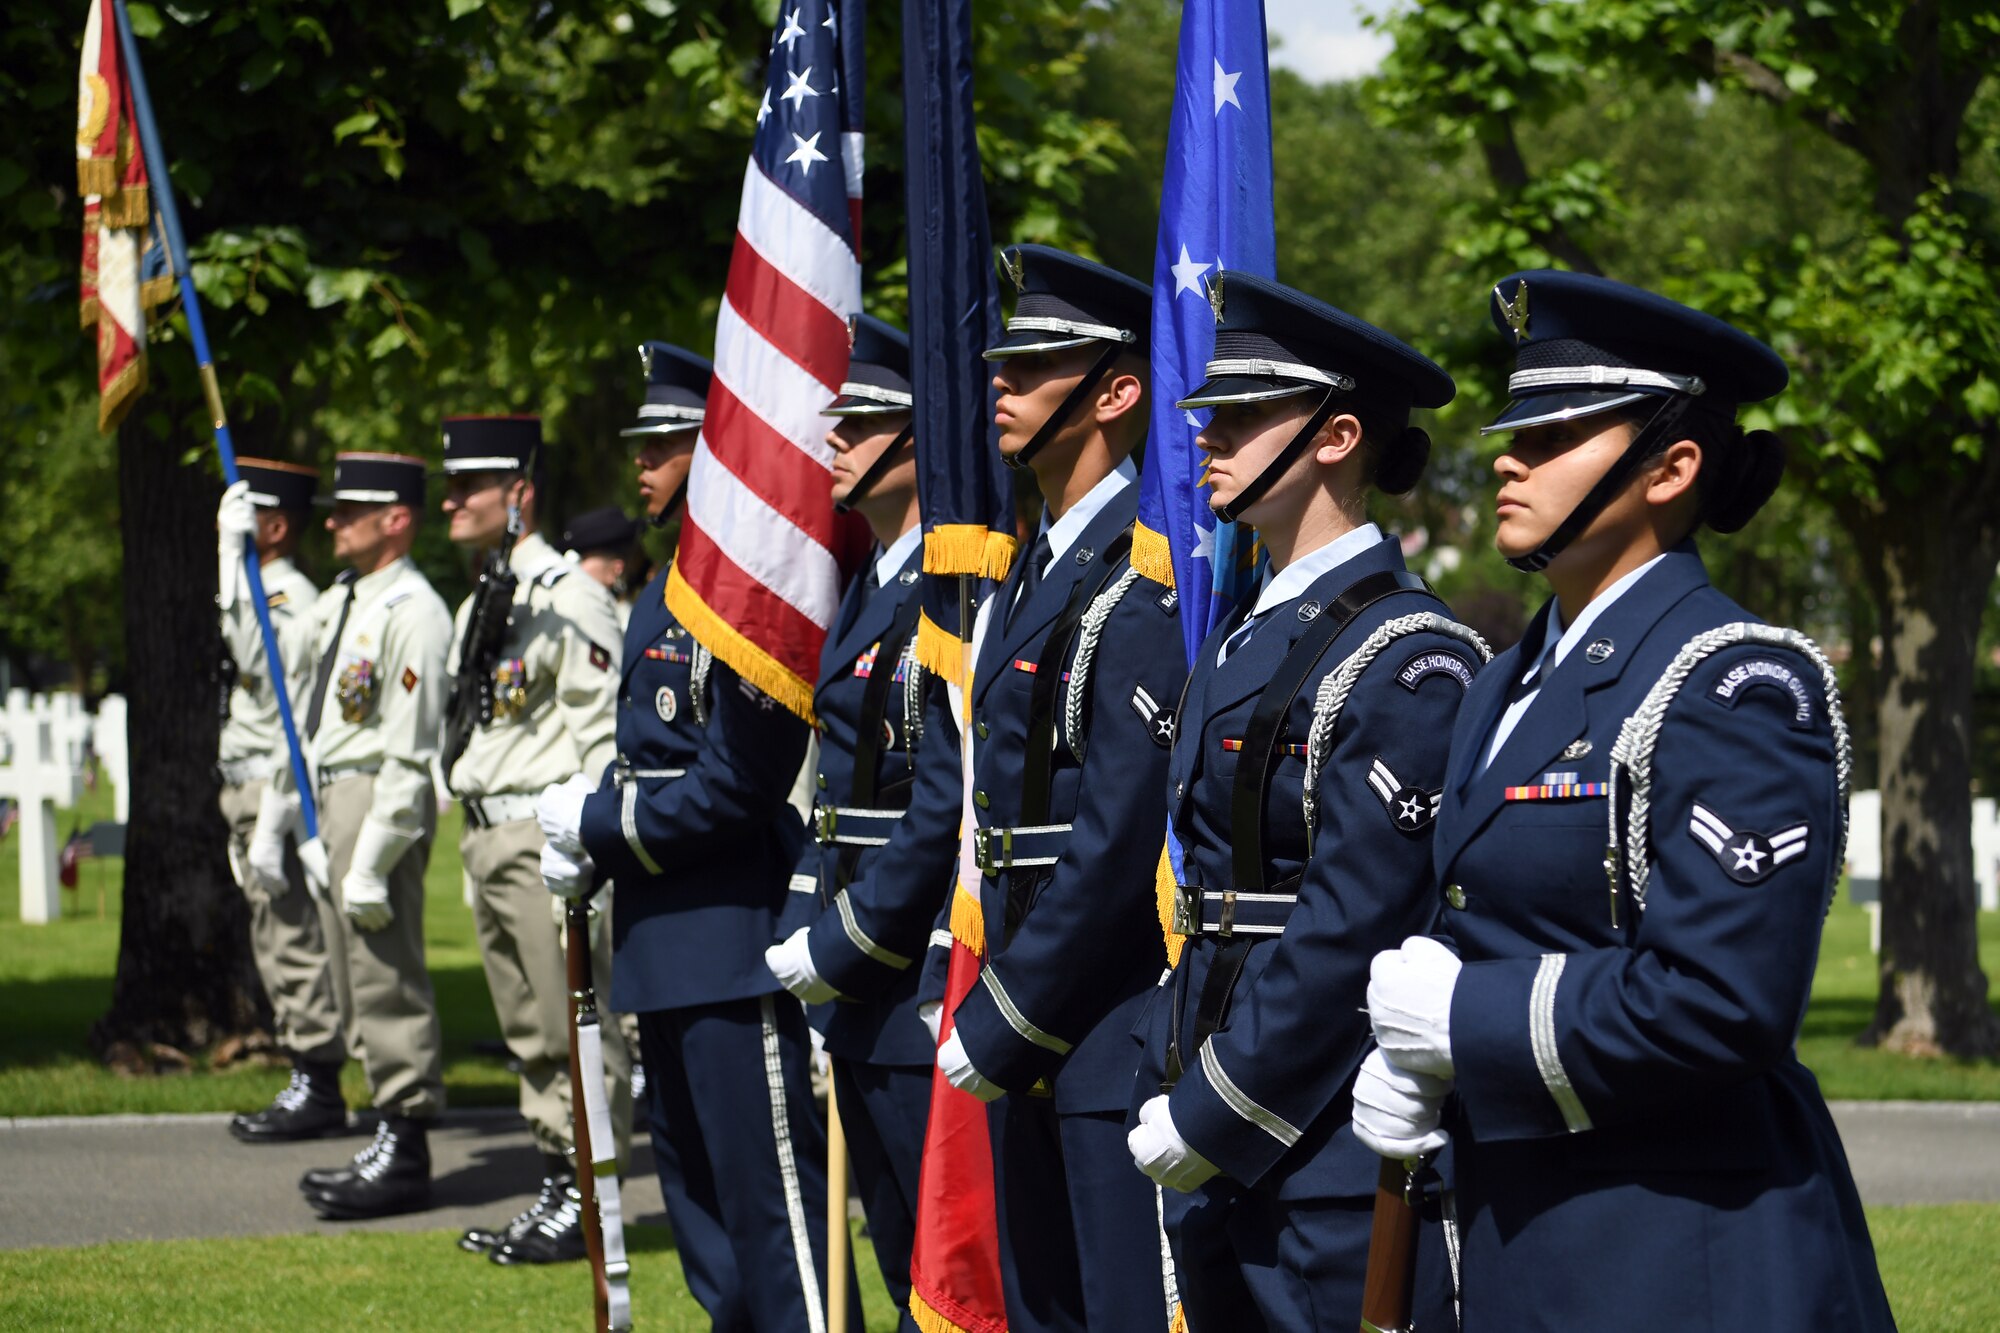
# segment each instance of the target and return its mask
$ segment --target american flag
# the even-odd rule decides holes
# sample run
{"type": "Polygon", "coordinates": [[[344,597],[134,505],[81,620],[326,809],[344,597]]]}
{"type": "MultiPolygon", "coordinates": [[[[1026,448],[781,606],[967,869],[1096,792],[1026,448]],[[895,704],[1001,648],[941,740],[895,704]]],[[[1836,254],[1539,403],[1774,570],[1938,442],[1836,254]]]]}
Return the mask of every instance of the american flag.
{"type": "Polygon", "coordinates": [[[832,422],[820,412],[838,393],[849,359],[848,317],[860,310],[859,224],[862,171],[862,0],[781,0],[715,342],[714,377],[689,479],[687,512],[665,598],[693,635],[750,683],[807,718],[822,644],[840,601],[844,572],[866,554],[868,531],[857,517],[837,517],[830,502],[831,452],[823,438],[832,422]]]}

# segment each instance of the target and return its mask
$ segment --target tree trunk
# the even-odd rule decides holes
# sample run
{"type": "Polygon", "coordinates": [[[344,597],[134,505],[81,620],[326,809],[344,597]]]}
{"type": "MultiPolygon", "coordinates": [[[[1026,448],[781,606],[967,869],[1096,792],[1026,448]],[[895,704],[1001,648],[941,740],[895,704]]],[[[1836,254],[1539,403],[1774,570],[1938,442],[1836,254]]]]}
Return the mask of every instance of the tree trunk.
{"type": "Polygon", "coordinates": [[[1879,725],[1882,808],[1882,946],[1877,1014],[1858,1041],[1912,1054],[1974,1057],[2000,1054],[2000,1023],[1988,1005],[1988,985],[1977,956],[1976,891],[1971,854],[1971,729],[1975,646],[2000,547],[1991,517],[1921,492],[1913,498],[1891,499],[1879,525],[1882,653],[1879,725]]]}
{"type": "Polygon", "coordinates": [[[101,1055],[118,1042],[163,1043],[189,1052],[228,1036],[269,1027],[269,1009],[250,952],[247,907],[229,872],[214,767],[218,744],[213,513],[217,487],[203,469],[181,463],[179,445],[155,437],[135,422],[120,429],[118,463],[133,800],[127,834],[120,946],[111,1008],[91,1031],[91,1047],[101,1055]]]}

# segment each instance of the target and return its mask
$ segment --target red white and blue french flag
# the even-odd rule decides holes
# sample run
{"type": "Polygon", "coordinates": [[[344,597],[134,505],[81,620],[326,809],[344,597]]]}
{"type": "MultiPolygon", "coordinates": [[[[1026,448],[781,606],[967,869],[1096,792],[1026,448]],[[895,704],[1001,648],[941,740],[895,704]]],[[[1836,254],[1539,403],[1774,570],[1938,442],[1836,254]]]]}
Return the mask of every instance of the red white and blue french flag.
{"type": "Polygon", "coordinates": [[[832,452],[823,439],[832,422],[821,413],[839,392],[851,353],[847,319],[861,308],[858,244],[862,182],[862,0],[781,0],[715,340],[714,376],[689,478],[685,519],[666,593],[667,604],[694,636],[746,680],[808,719],[821,646],[839,604],[846,574],[865,557],[871,538],[858,517],[835,515],[830,498],[832,452]]]}

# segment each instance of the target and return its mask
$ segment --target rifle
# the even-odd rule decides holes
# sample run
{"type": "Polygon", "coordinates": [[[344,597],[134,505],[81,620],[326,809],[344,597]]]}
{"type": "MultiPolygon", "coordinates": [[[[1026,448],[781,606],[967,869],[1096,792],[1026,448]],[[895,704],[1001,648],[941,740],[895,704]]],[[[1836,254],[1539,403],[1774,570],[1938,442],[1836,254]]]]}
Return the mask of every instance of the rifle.
{"type": "Polygon", "coordinates": [[[1409,1333],[1412,1308],[1419,1212],[1411,1196],[1420,1159],[1401,1160],[1386,1157],[1381,1160],[1364,1284],[1360,1333],[1409,1333]]]}
{"type": "Polygon", "coordinates": [[[616,1147],[607,1100],[600,1024],[594,987],[587,900],[575,899],[568,903],[566,921],[566,976],[574,1003],[571,1012],[570,1057],[577,1178],[583,1204],[582,1215],[595,1292],[596,1329],[601,1333],[630,1330],[629,1267],[625,1249],[616,1147]]]}
{"type": "MultiPolygon", "coordinates": [[[[505,538],[487,553],[476,584],[464,640],[446,714],[441,770],[448,788],[456,762],[462,757],[476,728],[492,721],[496,700],[495,672],[519,579],[509,559],[524,532],[523,512],[519,503],[510,503],[505,538]]],[[[522,477],[532,477],[535,459],[532,455],[522,477]]]]}

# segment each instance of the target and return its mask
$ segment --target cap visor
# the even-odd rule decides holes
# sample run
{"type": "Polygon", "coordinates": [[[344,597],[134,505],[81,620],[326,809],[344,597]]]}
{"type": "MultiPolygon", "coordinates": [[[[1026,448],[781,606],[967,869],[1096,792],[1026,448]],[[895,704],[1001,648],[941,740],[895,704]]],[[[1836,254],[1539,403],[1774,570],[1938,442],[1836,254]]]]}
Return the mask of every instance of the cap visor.
{"type": "Polygon", "coordinates": [[[999,344],[985,351],[982,356],[990,362],[1018,355],[1071,349],[1102,341],[1090,336],[1053,334],[1043,330],[1027,330],[1009,335],[999,344]]]}
{"type": "Polygon", "coordinates": [[[619,433],[621,437],[637,437],[667,435],[699,430],[703,423],[689,421],[643,420],[636,425],[622,429],[619,433]]]}
{"type": "Polygon", "coordinates": [[[1634,390],[1574,390],[1531,395],[1513,400],[1491,423],[1481,429],[1481,435],[1517,430],[1533,426],[1577,419],[1601,413],[1654,395],[1634,390]]]}
{"type": "Polygon", "coordinates": [[[1219,376],[1205,381],[1187,396],[1177,401],[1176,408],[1186,409],[1273,400],[1303,394],[1325,386],[1286,380],[1276,380],[1250,376],[1219,376]]]}
{"type": "Polygon", "coordinates": [[[822,410],[822,415],[836,417],[880,416],[901,413],[909,413],[913,410],[911,405],[886,403],[852,395],[842,395],[822,410]]]}

